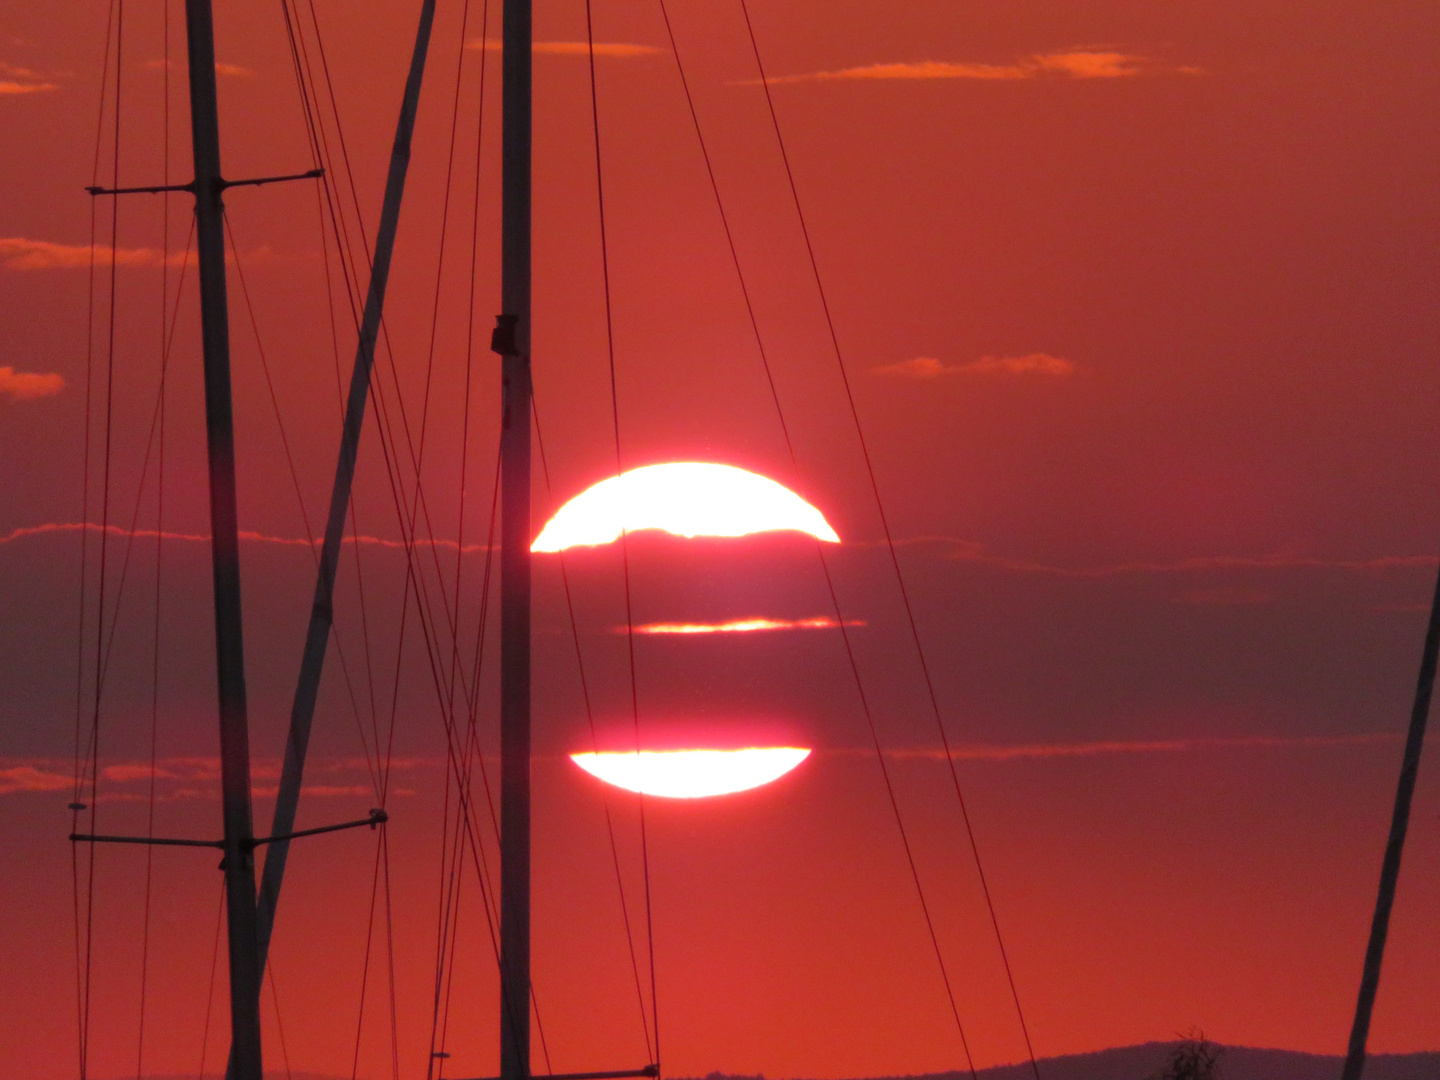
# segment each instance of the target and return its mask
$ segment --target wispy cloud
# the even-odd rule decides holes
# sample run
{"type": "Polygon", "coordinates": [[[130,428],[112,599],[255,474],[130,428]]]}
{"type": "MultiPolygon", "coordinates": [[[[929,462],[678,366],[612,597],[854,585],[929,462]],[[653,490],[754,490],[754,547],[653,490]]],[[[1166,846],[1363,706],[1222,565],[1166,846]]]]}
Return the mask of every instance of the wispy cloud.
{"type": "MultiPolygon", "coordinates": [[[[1436,554],[1382,555],[1358,558],[1328,557],[1284,551],[1260,555],[1231,555],[1199,556],[1165,561],[1140,560],[1079,566],[1070,566],[1024,559],[993,552],[977,541],[949,535],[927,534],[895,540],[896,546],[933,546],[943,550],[941,557],[953,561],[977,564],[1006,572],[1078,579],[1097,579],[1128,575],[1189,575],[1235,571],[1248,572],[1343,571],[1370,575],[1399,570],[1432,570],[1440,560],[1436,554]]],[[[849,549],[882,547],[884,540],[848,540],[845,545],[849,549]]],[[[1393,610],[1413,610],[1406,605],[1393,610]]]]}
{"type": "Polygon", "coordinates": [[[0,96],[24,95],[57,90],[59,86],[47,76],[33,69],[0,62],[0,96]]]}
{"type": "MultiPolygon", "coordinates": [[[[31,271],[85,269],[92,265],[92,250],[89,245],[65,244],[19,237],[0,237],[0,269],[15,271],[31,271]]],[[[108,266],[112,260],[116,266],[129,268],[169,266],[179,267],[196,259],[193,249],[165,253],[159,249],[144,247],[111,249],[108,245],[98,244],[92,249],[95,266],[108,266]]],[[[244,259],[251,263],[272,257],[274,253],[268,245],[262,245],[244,254],[244,259]]],[[[226,262],[235,263],[235,252],[227,247],[226,262]]]]}
{"type": "MultiPolygon", "coordinates": [[[[60,269],[82,269],[91,266],[92,250],[89,245],[70,245],[18,237],[0,237],[0,265],[6,269],[22,271],[60,269]]],[[[180,266],[186,259],[186,252],[171,253],[168,257],[158,249],[142,247],[138,248],[118,248],[113,251],[113,260],[117,266],[134,267],[160,266],[164,262],[172,266],[180,266]]],[[[94,249],[93,259],[98,266],[112,261],[112,248],[98,244],[94,249]]]]}
{"type": "Polygon", "coordinates": [[[63,377],[56,373],[40,373],[20,372],[9,366],[0,366],[0,399],[7,397],[14,401],[30,400],[59,393],[65,386],[63,377]]]}
{"type": "Polygon", "coordinates": [[[1203,556],[1167,561],[1135,561],[1077,567],[1070,567],[1013,558],[988,552],[978,543],[951,538],[925,538],[951,545],[950,558],[956,561],[980,563],[1012,572],[1084,579],[1094,579],[1126,575],[1162,575],[1233,571],[1341,570],[1361,573],[1434,568],[1437,562],[1436,555],[1386,555],[1356,559],[1334,558],[1286,553],[1255,556],[1203,556]]]}
{"type": "MultiPolygon", "coordinates": [[[[253,70],[240,65],[233,64],[217,61],[214,65],[217,75],[224,77],[232,77],[251,78],[256,74],[253,70]]],[[[182,62],[157,58],[146,61],[144,67],[150,70],[185,70],[186,65],[182,62]]]]}
{"type": "Polygon", "coordinates": [[[0,795],[22,792],[50,792],[70,789],[73,785],[73,778],[50,768],[26,764],[0,768],[0,795]]]}
{"type": "MultiPolygon", "coordinates": [[[[634,43],[596,42],[593,47],[595,56],[626,59],[646,56],[664,54],[667,50],[654,46],[634,43]]],[[[533,54],[576,56],[588,56],[591,47],[586,41],[537,41],[532,44],[533,54]]],[[[503,43],[497,39],[474,39],[467,42],[467,48],[498,52],[503,50],[503,43]]]]}
{"type": "MultiPolygon", "coordinates": [[[[0,536],[0,546],[28,539],[77,532],[105,532],[108,536],[129,537],[131,532],[122,526],[91,523],[50,522],[32,526],[20,527],[0,536]]],[[[276,536],[249,530],[240,530],[238,536],[241,541],[288,547],[320,547],[321,540],[310,541],[304,538],[276,536]]],[[[158,537],[168,541],[209,544],[211,535],[168,530],[136,529],[133,536],[140,539],[154,539],[158,537]]],[[[407,546],[404,541],[363,534],[344,538],[343,543],[403,551],[407,546]]],[[[455,540],[441,538],[433,541],[435,546],[453,551],[457,549],[467,554],[481,552],[487,549],[485,544],[466,544],[460,547],[455,540]]],[[[426,537],[415,541],[415,547],[428,548],[433,542],[426,537]]]]}
{"type": "Polygon", "coordinates": [[[879,63],[827,71],[769,77],[770,84],[827,81],[902,80],[943,80],[1011,81],[1050,78],[1089,80],[1128,78],[1146,74],[1169,72],[1195,73],[1197,69],[1165,67],[1143,56],[1110,49],[1077,48],[1068,50],[1037,54],[1006,64],[933,61],[879,63]]]}
{"type": "Polygon", "coordinates": [[[873,368],[872,373],[880,376],[921,380],[926,380],[959,375],[1026,375],[1069,376],[1077,369],[1074,361],[1040,352],[1013,357],[983,357],[977,360],[963,363],[948,363],[933,357],[921,357],[873,368]]]}
{"type": "MultiPolygon", "coordinates": [[[[634,627],[635,633],[649,635],[688,635],[695,634],[760,632],[784,630],[833,629],[839,625],[835,619],[830,617],[817,617],[801,619],[775,619],[763,617],[753,617],[721,622],[661,622],[642,624],[634,627]]],[[[866,625],[863,620],[845,620],[846,627],[866,625]]],[[[613,627],[613,632],[623,634],[628,630],[624,626],[613,627]]]]}
{"type": "MultiPolygon", "coordinates": [[[[989,551],[977,541],[951,536],[929,534],[895,540],[897,546],[933,546],[942,549],[941,558],[986,566],[1004,572],[1078,579],[1098,579],[1127,575],[1187,575],[1233,571],[1276,572],[1336,570],[1364,574],[1416,570],[1432,570],[1440,560],[1436,554],[1381,555],[1359,558],[1339,558],[1284,552],[1260,555],[1199,556],[1167,561],[1131,561],[1083,566],[1068,566],[1018,558],[989,551]]],[[[0,537],[0,546],[83,531],[97,533],[103,530],[99,523],[52,522],[16,528],[0,537]]],[[[244,542],[290,547],[319,547],[319,540],[271,535],[242,529],[238,538],[244,542]]],[[[210,544],[210,534],[136,529],[136,538],[210,544]]],[[[402,552],[407,545],[401,540],[362,534],[357,537],[345,536],[344,543],[402,552]]],[[[468,554],[484,552],[487,545],[478,543],[459,546],[454,539],[437,538],[432,543],[437,547],[468,554]]],[[[847,540],[843,546],[848,549],[863,549],[881,546],[885,541],[847,540]]],[[[114,537],[129,537],[129,529],[109,524],[103,531],[114,537]]],[[[1376,610],[1430,610],[1400,605],[1376,610]]],[[[431,539],[417,539],[415,547],[429,547],[431,539]]]]}
{"type": "MultiPolygon", "coordinates": [[[[154,765],[157,801],[219,798],[220,762],[218,758],[180,757],[159,758],[154,765]]],[[[73,792],[75,784],[72,762],[53,758],[0,758],[0,796],[27,793],[73,792]]],[[[356,757],[312,761],[304,794],[322,797],[373,796],[373,763],[356,757]]],[[[100,764],[96,801],[105,803],[147,801],[153,766],[147,760],[116,760],[100,764]]],[[[252,792],[256,797],[274,796],[281,773],[281,760],[260,758],[252,762],[252,792]]],[[[396,758],[390,764],[392,771],[401,777],[416,770],[432,770],[443,763],[442,759],[396,758]]],[[[84,772],[82,800],[88,802],[93,765],[84,772]]],[[[393,794],[412,795],[414,789],[397,786],[390,788],[393,794]]]]}
{"type": "MultiPolygon", "coordinates": [[[[1364,733],[1332,736],[1257,736],[1190,738],[1159,740],[1121,740],[1074,743],[1056,743],[952,746],[949,754],[953,760],[1008,761],[1027,759],[1192,752],[1229,749],[1308,748],[1344,747],[1392,743],[1399,737],[1391,733],[1364,733]]],[[[886,751],[886,756],[891,758],[945,761],[945,751],[940,748],[917,748],[886,751]]],[[[868,750],[855,750],[850,753],[874,753],[868,750]]]]}

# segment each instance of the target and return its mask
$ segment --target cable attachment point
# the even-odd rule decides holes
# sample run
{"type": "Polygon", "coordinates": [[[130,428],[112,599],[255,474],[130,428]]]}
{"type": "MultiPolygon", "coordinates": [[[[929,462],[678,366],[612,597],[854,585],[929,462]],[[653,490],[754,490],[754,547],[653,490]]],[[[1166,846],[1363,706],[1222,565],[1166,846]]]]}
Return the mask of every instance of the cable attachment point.
{"type": "Polygon", "coordinates": [[[499,314],[497,318],[497,322],[491,337],[491,351],[503,356],[511,356],[518,355],[518,348],[516,342],[516,332],[518,324],[518,316],[514,314],[499,314]]]}
{"type": "Polygon", "coordinates": [[[388,814],[384,809],[378,808],[372,808],[369,812],[369,827],[373,830],[379,825],[388,822],[388,814]]]}

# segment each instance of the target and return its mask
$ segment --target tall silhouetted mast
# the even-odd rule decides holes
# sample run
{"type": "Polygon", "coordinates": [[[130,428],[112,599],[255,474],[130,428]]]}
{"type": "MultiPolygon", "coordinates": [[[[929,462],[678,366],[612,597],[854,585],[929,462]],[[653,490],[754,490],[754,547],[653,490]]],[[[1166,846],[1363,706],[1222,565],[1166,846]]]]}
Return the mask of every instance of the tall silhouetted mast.
{"type": "Polygon", "coordinates": [[[1342,1070],[1342,1080],[1361,1080],[1365,1063],[1370,1023],[1378,986],[1413,798],[1440,653],[1440,577],[1437,578],[1422,655],[1420,668],[1385,852],[1346,1060],[1342,1070]]]}
{"type": "Polygon", "coordinates": [[[262,1080],[259,998],[262,973],[258,947],[247,708],[244,666],[222,193],[226,185],[221,175],[211,0],[186,0],[187,44],[193,152],[195,210],[201,306],[221,747],[225,873],[233,1055],[236,1080],[262,1080]]]}
{"type": "Polygon", "coordinates": [[[502,360],[501,509],[501,1080],[526,1080],[530,1074],[530,755],[531,575],[530,564],[531,402],[531,0],[505,0],[503,12],[502,260],[501,311],[491,345],[502,360]]]}

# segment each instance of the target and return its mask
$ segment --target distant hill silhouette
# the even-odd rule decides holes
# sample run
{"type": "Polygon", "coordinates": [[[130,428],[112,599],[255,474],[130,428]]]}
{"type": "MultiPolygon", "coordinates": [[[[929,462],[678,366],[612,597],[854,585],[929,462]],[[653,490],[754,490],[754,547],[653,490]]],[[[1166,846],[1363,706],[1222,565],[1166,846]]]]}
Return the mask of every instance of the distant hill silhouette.
{"type": "MultiPolygon", "coordinates": [[[[1164,1067],[1178,1042],[1152,1042],[1080,1054],[1041,1058],[1038,1063],[1042,1080],[1152,1080],[1164,1067]]],[[[1217,1045],[1223,1050],[1218,1069],[1218,1080],[1339,1080],[1343,1058],[1338,1056],[1309,1054],[1293,1051],[1217,1045]]],[[[1373,1055],[1368,1056],[1363,1080],[1440,1080],[1440,1051],[1373,1055]]],[[[1029,1062],[977,1070],[978,1080],[1034,1080],[1029,1062]]],[[[939,1073],[900,1075],[869,1078],[863,1080],[972,1080],[969,1071],[952,1071],[939,1073]]],[[[267,1070],[265,1080],[350,1080],[336,1075],[316,1073],[267,1070]]],[[[687,1080],[767,1080],[762,1074],[753,1076],[710,1072],[706,1077],[687,1080]]],[[[148,1076],[144,1080],[194,1080],[193,1074],[178,1076],[148,1076]]],[[[203,1080],[224,1080],[223,1075],[207,1075],[203,1080]]]]}
{"type": "MultiPolygon", "coordinates": [[[[1160,1073],[1178,1042],[1151,1042],[1145,1044],[1039,1059],[1040,1080],[1146,1080],[1160,1073]]],[[[1218,1069],[1219,1080],[1339,1080],[1343,1060],[1340,1056],[1311,1054],[1292,1051],[1230,1046],[1223,1046],[1218,1069]]],[[[1440,1052],[1421,1052],[1405,1054],[1375,1054],[1368,1056],[1363,1080],[1440,1080],[1440,1052]]],[[[1029,1062],[977,1070],[978,1080],[1034,1080],[1029,1062]]],[[[872,1080],[971,1080],[969,1071],[952,1071],[921,1075],[877,1077],[872,1080]]],[[[703,1080],[766,1080],[763,1076],[737,1076],[714,1072],[703,1080]]]]}

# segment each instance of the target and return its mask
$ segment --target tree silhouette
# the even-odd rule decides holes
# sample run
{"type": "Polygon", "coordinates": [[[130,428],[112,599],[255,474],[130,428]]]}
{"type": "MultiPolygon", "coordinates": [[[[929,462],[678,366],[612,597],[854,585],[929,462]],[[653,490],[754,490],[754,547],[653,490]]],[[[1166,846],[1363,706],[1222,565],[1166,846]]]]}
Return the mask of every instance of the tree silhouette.
{"type": "Polygon", "coordinates": [[[1192,1031],[1189,1036],[1183,1037],[1181,1042],[1172,1049],[1165,1068],[1151,1080],[1217,1080],[1222,1049],[1204,1038],[1203,1031],[1192,1031]]]}

